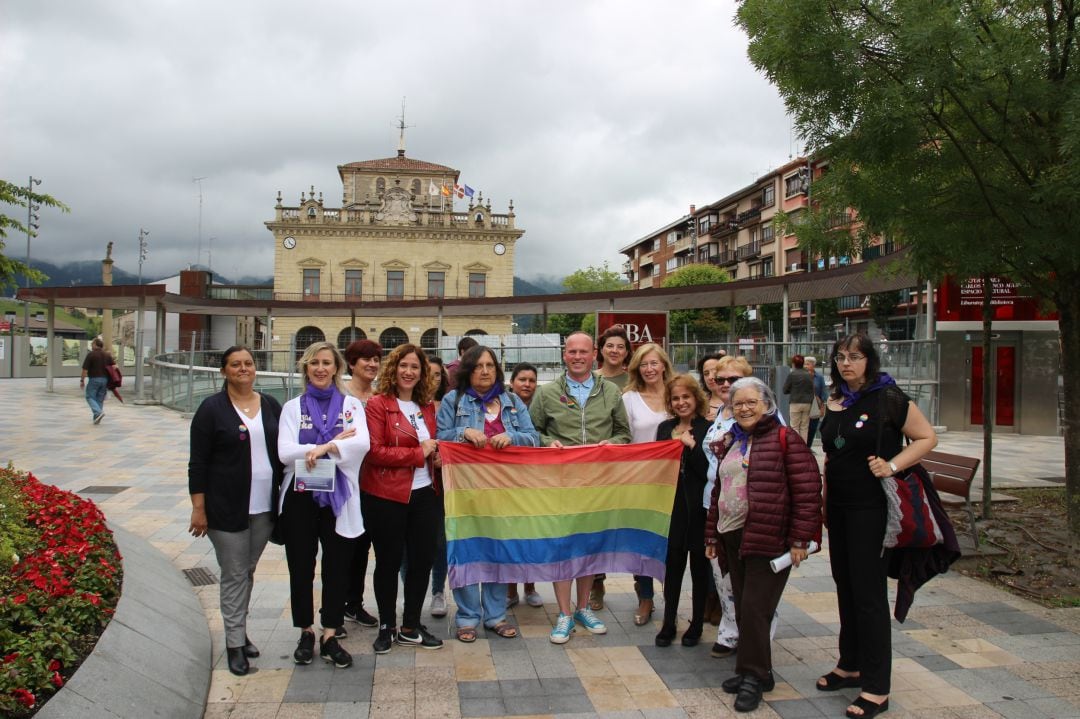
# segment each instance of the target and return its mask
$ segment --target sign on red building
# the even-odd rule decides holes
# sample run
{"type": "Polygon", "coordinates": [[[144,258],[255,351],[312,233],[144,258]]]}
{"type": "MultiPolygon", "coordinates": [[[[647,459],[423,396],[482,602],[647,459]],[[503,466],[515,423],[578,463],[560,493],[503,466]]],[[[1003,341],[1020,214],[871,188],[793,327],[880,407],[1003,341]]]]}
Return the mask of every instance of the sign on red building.
{"type": "MultiPolygon", "coordinates": [[[[954,278],[948,278],[938,289],[937,320],[942,321],[982,321],[982,307],[985,295],[982,278],[972,278],[958,281],[954,278]]],[[[1017,321],[1058,320],[1056,312],[1040,312],[1040,303],[1025,290],[1010,280],[998,277],[991,277],[990,287],[993,321],[1017,321]]]]}
{"type": "Polygon", "coordinates": [[[655,342],[666,349],[668,326],[668,312],[661,312],[597,311],[596,332],[597,338],[613,325],[622,325],[625,329],[631,344],[631,353],[640,345],[651,342],[655,342]]]}

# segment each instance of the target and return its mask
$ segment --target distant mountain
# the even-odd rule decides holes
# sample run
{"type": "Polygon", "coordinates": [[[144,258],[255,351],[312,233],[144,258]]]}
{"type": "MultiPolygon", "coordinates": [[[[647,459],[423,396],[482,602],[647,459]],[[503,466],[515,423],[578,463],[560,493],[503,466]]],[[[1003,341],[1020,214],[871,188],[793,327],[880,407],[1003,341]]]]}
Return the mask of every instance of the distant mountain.
{"type": "Polygon", "coordinates": [[[526,280],[515,275],[514,279],[515,295],[552,294],[560,294],[565,292],[562,282],[562,278],[548,275],[539,275],[526,280]],[[519,283],[522,288],[519,292],[519,283]]]}
{"type": "MultiPolygon", "coordinates": [[[[101,262],[92,260],[66,263],[62,265],[55,265],[44,261],[32,260],[30,266],[44,273],[49,278],[42,285],[51,287],[81,285],[101,285],[101,262]]],[[[215,272],[213,281],[227,285],[271,285],[273,281],[272,277],[259,277],[245,276],[233,281],[215,272]]],[[[138,275],[124,270],[114,264],[113,269],[113,283],[118,285],[123,284],[137,284],[138,275]]],[[[164,278],[161,276],[143,276],[143,283],[150,283],[164,278]]],[[[193,269],[205,269],[207,268],[193,265],[193,269]]]]}
{"type": "Polygon", "coordinates": [[[554,289],[524,279],[514,275],[513,282],[513,292],[515,296],[524,296],[550,294],[560,293],[562,288],[554,289]]]}

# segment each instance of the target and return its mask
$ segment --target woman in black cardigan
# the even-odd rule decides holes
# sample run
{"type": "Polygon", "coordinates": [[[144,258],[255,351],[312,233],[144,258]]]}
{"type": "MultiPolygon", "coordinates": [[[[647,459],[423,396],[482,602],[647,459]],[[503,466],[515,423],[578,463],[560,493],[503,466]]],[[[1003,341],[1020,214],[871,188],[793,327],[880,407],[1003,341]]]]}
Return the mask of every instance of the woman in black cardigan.
{"type": "Polygon", "coordinates": [[[687,373],[673,376],[666,384],[668,406],[674,418],[663,421],[658,427],[656,440],[680,439],[684,445],[669,531],[664,588],[665,609],[663,625],[655,639],[656,646],[669,647],[676,634],[677,613],[683,578],[689,554],[692,585],[691,623],[680,641],[685,646],[695,646],[701,637],[706,599],[712,585],[711,569],[704,553],[704,534],[705,514],[701,499],[705,487],[708,465],[703,449],[704,437],[711,424],[705,417],[708,405],[705,395],[697,381],[687,373]]]}
{"type": "Polygon", "coordinates": [[[221,372],[225,380],[222,391],[204,399],[193,418],[190,431],[189,488],[192,504],[189,532],[195,537],[210,536],[221,569],[220,604],[225,630],[229,670],[236,675],[245,675],[249,669],[248,658],[259,657],[259,652],[246,635],[246,621],[256,565],[272,532],[276,516],[278,491],[283,475],[277,452],[278,427],[281,405],[272,397],[254,391],[256,371],[253,356],[246,347],[234,346],[222,353],[221,372]]]}

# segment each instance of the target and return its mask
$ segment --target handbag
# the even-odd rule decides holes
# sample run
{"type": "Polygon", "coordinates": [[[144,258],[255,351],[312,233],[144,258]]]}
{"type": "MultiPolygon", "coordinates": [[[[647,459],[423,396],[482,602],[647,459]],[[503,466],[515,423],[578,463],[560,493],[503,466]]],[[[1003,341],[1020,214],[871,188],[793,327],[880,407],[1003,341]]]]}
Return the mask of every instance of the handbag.
{"type": "Polygon", "coordinates": [[[121,387],[123,379],[122,374],[119,368],[116,364],[106,365],[106,371],[108,375],[106,387],[109,390],[121,387]]]}
{"type": "MultiPolygon", "coordinates": [[[[887,514],[883,547],[887,549],[896,548],[924,549],[943,543],[944,535],[933,512],[928,495],[937,493],[927,472],[920,464],[916,464],[896,474],[880,479],[887,503],[887,514]]],[[[881,457],[881,445],[884,426],[888,419],[884,393],[887,389],[882,389],[877,444],[877,456],[881,457]]]]}

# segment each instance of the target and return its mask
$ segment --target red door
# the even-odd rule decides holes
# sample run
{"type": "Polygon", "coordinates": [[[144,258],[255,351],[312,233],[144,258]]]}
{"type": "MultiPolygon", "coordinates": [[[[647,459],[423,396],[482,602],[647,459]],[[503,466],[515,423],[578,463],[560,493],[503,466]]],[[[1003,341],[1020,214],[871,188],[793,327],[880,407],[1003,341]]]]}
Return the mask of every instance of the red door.
{"type": "MultiPolygon", "coordinates": [[[[992,398],[994,417],[994,427],[1015,427],[1015,397],[1016,347],[1012,345],[999,345],[994,347],[991,371],[993,375],[992,398]]],[[[971,353],[971,395],[969,423],[973,429],[983,426],[984,416],[982,346],[973,346],[971,353]]]]}

